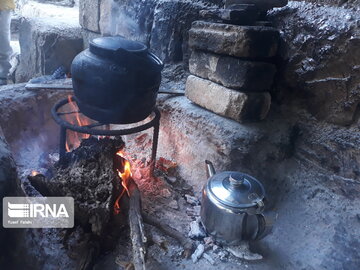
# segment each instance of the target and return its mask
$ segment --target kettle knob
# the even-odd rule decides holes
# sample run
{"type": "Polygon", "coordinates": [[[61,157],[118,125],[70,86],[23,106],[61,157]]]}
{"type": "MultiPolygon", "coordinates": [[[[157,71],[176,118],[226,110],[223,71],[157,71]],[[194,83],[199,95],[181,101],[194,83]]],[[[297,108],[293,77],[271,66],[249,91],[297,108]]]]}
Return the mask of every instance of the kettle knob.
{"type": "Polygon", "coordinates": [[[232,175],[230,175],[229,178],[230,185],[235,188],[238,187],[239,187],[243,185],[245,180],[244,176],[241,176],[235,177],[232,175]]]}

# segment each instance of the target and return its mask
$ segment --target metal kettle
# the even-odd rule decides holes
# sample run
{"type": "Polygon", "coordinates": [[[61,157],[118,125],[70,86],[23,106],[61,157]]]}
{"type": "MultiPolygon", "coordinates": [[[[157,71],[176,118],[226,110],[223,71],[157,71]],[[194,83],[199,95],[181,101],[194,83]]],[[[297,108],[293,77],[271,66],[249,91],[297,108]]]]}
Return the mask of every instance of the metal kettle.
{"type": "Polygon", "coordinates": [[[209,178],[203,189],[202,195],[201,214],[201,219],[206,231],[219,242],[228,245],[235,245],[244,240],[255,240],[263,238],[271,229],[271,225],[267,223],[264,214],[263,216],[264,206],[265,190],[262,184],[258,180],[251,176],[243,173],[232,171],[225,171],[220,173],[216,173],[213,165],[210,161],[205,161],[209,178]]]}

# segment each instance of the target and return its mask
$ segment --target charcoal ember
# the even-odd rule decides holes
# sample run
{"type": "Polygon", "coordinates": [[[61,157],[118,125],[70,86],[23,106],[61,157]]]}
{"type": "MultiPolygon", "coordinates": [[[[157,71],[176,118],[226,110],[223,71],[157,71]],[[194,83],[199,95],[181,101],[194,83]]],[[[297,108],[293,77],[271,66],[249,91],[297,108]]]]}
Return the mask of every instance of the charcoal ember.
{"type": "Polygon", "coordinates": [[[38,174],[34,175],[30,175],[29,174],[28,179],[33,187],[42,195],[44,196],[48,196],[51,194],[47,187],[46,183],[46,179],[45,175],[41,174],[38,174]]]}
{"type": "Polygon", "coordinates": [[[121,190],[120,180],[116,174],[115,165],[116,152],[124,146],[123,140],[119,139],[114,140],[106,138],[101,140],[94,138],[90,138],[82,141],[80,147],[69,153],[68,152],[62,161],[55,165],[56,170],[53,178],[46,182],[46,187],[51,196],[70,196],[74,198],[75,208],[75,217],[78,223],[83,226],[90,227],[93,234],[101,236],[105,231],[113,214],[113,205],[121,190]]]}

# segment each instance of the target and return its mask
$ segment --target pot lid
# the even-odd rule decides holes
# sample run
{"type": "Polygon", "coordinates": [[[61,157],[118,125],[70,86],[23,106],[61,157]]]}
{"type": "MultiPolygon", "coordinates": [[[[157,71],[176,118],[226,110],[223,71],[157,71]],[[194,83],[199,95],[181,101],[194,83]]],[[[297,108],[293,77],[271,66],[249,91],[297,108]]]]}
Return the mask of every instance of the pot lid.
{"type": "Polygon", "coordinates": [[[256,206],[265,196],[265,191],[263,186],[258,180],[251,176],[243,173],[230,171],[225,172],[217,173],[209,179],[208,184],[208,189],[218,201],[228,206],[236,208],[248,208],[256,206]]]}
{"type": "Polygon", "coordinates": [[[139,42],[126,39],[124,37],[118,36],[115,36],[111,37],[102,37],[93,39],[90,43],[89,47],[90,51],[96,54],[98,54],[112,56],[117,50],[122,49],[128,52],[138,54],[142,54],[146,52],[147,52],[147,48],[144,44],[139,42]]]}

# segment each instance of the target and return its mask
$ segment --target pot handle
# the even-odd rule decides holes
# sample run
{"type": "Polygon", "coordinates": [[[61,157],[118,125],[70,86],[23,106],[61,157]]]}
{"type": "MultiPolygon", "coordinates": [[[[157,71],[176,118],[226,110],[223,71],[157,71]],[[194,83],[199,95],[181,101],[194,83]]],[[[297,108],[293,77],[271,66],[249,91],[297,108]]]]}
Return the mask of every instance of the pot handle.
{"type": "Polygon", "coordinates": [[[161,69],[162,71],[164,65],[162,61],[154,54],[148,51],[141,55],[138,55],[135,53],[130,52],[121,48],[119,48],[114,52],[115,58],[116,58],[129,64],[128,68],[136,70],[137,69],[153,69],[157,72],[161,72],[161,69]]]}

